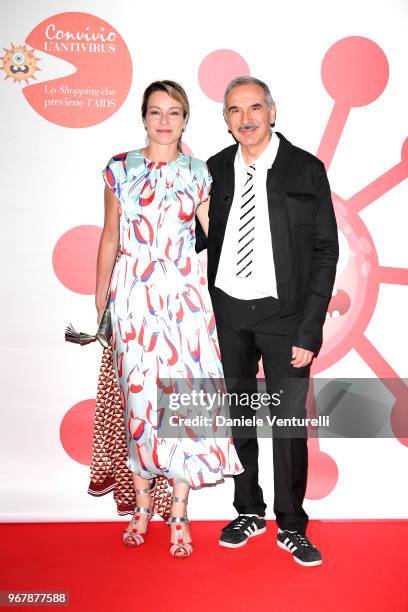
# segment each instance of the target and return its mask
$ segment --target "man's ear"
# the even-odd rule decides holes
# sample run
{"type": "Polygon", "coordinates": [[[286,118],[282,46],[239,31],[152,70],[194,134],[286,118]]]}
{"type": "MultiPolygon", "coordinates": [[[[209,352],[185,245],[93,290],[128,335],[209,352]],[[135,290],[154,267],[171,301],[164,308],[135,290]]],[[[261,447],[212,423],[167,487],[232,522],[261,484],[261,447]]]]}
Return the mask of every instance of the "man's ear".
{"type": "Polygon", "coordinates": [[[270,124],[273,125],[275,124],[276,118],[276,106],[275,102],[273,102],[271,107],[270,114],[270,124]]]}
{"type": "Polygon", "coordinates": [[[232,133],[229,126],[227,118],[225,113],[224,111],[223,116],[228,128],[228,133],[230,134],[232,133]]]}

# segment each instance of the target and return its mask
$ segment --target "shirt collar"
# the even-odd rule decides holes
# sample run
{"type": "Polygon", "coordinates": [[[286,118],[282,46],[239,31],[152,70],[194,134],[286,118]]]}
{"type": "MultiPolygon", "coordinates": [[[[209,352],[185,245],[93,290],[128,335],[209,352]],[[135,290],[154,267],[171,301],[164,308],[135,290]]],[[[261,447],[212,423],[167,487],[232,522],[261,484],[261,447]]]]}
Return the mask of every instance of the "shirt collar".
{"type": "MultiPolygon", "coordinates": [[[[277,136],[272,132],[271,138],[267,146],[261,154],[255,161],[255,168],[270,168],[275,159],[279,145],[279,140],[277,136]]],[[[242,153],[241,146],[239,144],[237,154],[237,160],[241,168],[246,168],[248,167],[244,159],[242,153]]]]}

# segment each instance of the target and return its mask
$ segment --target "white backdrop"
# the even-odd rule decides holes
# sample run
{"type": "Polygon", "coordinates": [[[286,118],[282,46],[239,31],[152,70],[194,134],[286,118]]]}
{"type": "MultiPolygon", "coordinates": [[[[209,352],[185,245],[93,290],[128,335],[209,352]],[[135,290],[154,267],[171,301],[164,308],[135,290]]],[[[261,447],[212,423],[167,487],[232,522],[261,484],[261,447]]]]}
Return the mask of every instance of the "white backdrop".
{"type": "MultiPolygon", "coordinates": [[[[370,103],[351,108],[328,172],[333,191],[345,201],[386,173],[367,193],[368,204],[358,213],[371,245],[360,237],[361,252],[376,253],[365,276],[375,277],[379,294],[368,287],[362,309],[372,307],[365,323],[357,320],[345,344],[334,326],[330,333],[331,353],[321,358],[321,376],[408,376],[406,327],[408,254],[406,246],[408,167],[401,162],[401,149],[408,132],[407,96],[408,92],[408,6],[404,0],[332,0],[294,1],[249,5],[241,0],[200,4],[179,0],[173,4],[160,0],[150,4],[124,0],[114,3],[106,0],[70,1],[33,0],[22,7],[10,1],[0,1],[0,47],[11,49],[26,41],[29,34],[42,22],[64,12],[90,13],[111,25],[124,42],[107,70],[117,85],[115,112],[94,110],[100,121],[90,125],[85,111],[75,114],[72,108],[45,109],[45,82],[75,73],[76,67],[37,48],[34,53],[42,70],[33,72],[38,81],[16,82],[12,77],[0,82],[2,100],[0,165],[2,173],[1,204],[2,331],[1,336],[1,519],[7,521],[118,520],[112,496],[96,499],[86,494],[90,469],[65,450],[61,440],[61,422],[73,406],[95,397],[101,347],[94,345],[83,348],[63,342],[65,324],[69,321],[86,332],[96,327],[94,296],[83,288],[90,278],[81,279],[70,263],[76,239],[81,241],[77,255],[87,270],[93,267],[94,250],[86,251],[86,236],[94,247],[96,233],[89,227],[103,224],[103,183],[99,172],[111,155],[145,144],[139,113],[141,95],[148,82],[166,77],[181,82],[189,94],[192,110],[185,141],[196,157],[205,158],[231,143],[222,116],[221,104],[209,96],[225,54],[208,55],[225,49],[247,64],[251,74],[269,83],[278,108],[277,129],[296,144],[316,154],[335,103],[322,82],[321,65],[327,51],[343,38],[360,37],[378,45],[389,64],[389,77],[370,103]],[[215,58],[214,81],[199,82],[199,69],[211,69],[210,58],[215,58]],[[65,256],[67,272],[61,263],[65,256]]],[[[329,455],[333,478],[315,468],[314,481],[320,494],[304,503],[311,518],[331,519],[408,517],[408,496],[404,478],[408,468],[408,447],[395,438],[370,440],[324,439],[319,448],[329,455]]],[[[220,486],[191,493],[190,518],[211,519],[233,517],[231,480],[220,486]]],[[[271,441],[261,440],[260,465],[268,516],[272,517],[273,495],[271,441]]],[[[354,256],[346,235],[342,236],[341,269],[354,256]]],[[[83,444],[79,419],[77,429],[65,436],[69,448],[83,444]]],[[[375,84],[380,80],[374,62],[362,78],[375,84]]],[[[347,90],[347,69],[336,78],[339,90],[347,90]]],[[[362,285],[355,281],[348,290],[353,304],[362,285]]],[[[94,74],[89,81],[95,84],[105,77],[94,74]]]]}

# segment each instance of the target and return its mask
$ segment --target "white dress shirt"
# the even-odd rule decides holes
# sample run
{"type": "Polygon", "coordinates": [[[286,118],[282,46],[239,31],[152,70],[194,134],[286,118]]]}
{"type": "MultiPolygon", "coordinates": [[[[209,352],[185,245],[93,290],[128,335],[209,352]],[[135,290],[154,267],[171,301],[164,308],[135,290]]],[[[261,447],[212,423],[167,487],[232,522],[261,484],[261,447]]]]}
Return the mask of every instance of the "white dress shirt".
{"type": "Polygon", "coordinates": [[[235,192],[228,219],[215,282],[215,286],[231,296],[239,299],[248,300],[271,296],[277,298],[276,280],[273,256],[266,186],[267,172],[275,159],[279,143],[278,137],[273,134],[266,148],[255,162],[254,184],[255,198],[255,238],[253,274],[247,278],[236,277],[238,256],[238,239],[243,188],[247,178],[247,165],[244,160],[240,144],[238,148],[234,163],[235,181],[235,192]]]}

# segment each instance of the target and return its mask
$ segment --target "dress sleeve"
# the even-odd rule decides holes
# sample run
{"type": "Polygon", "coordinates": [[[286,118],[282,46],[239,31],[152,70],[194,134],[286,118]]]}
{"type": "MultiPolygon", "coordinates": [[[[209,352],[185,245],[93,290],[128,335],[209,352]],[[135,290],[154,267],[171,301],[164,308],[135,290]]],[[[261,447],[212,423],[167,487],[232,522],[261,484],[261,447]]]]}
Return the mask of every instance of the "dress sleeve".
{"type": "Polygon", "coordinates": [[[213,180],[211,175],[206,164],[203,162],[203,167],[201,179],[199,183],[198,200],[197,208],[202,204],[208,202],[209,194],[211,186],[213,180]]]}
{"type": "Polygon", "coordinates": [[[106,184],[113,192],[119,200],[121,193],[121,185],[126,181],[126,153],[113,156],[102,171],[103,178],[106,184]]]}

